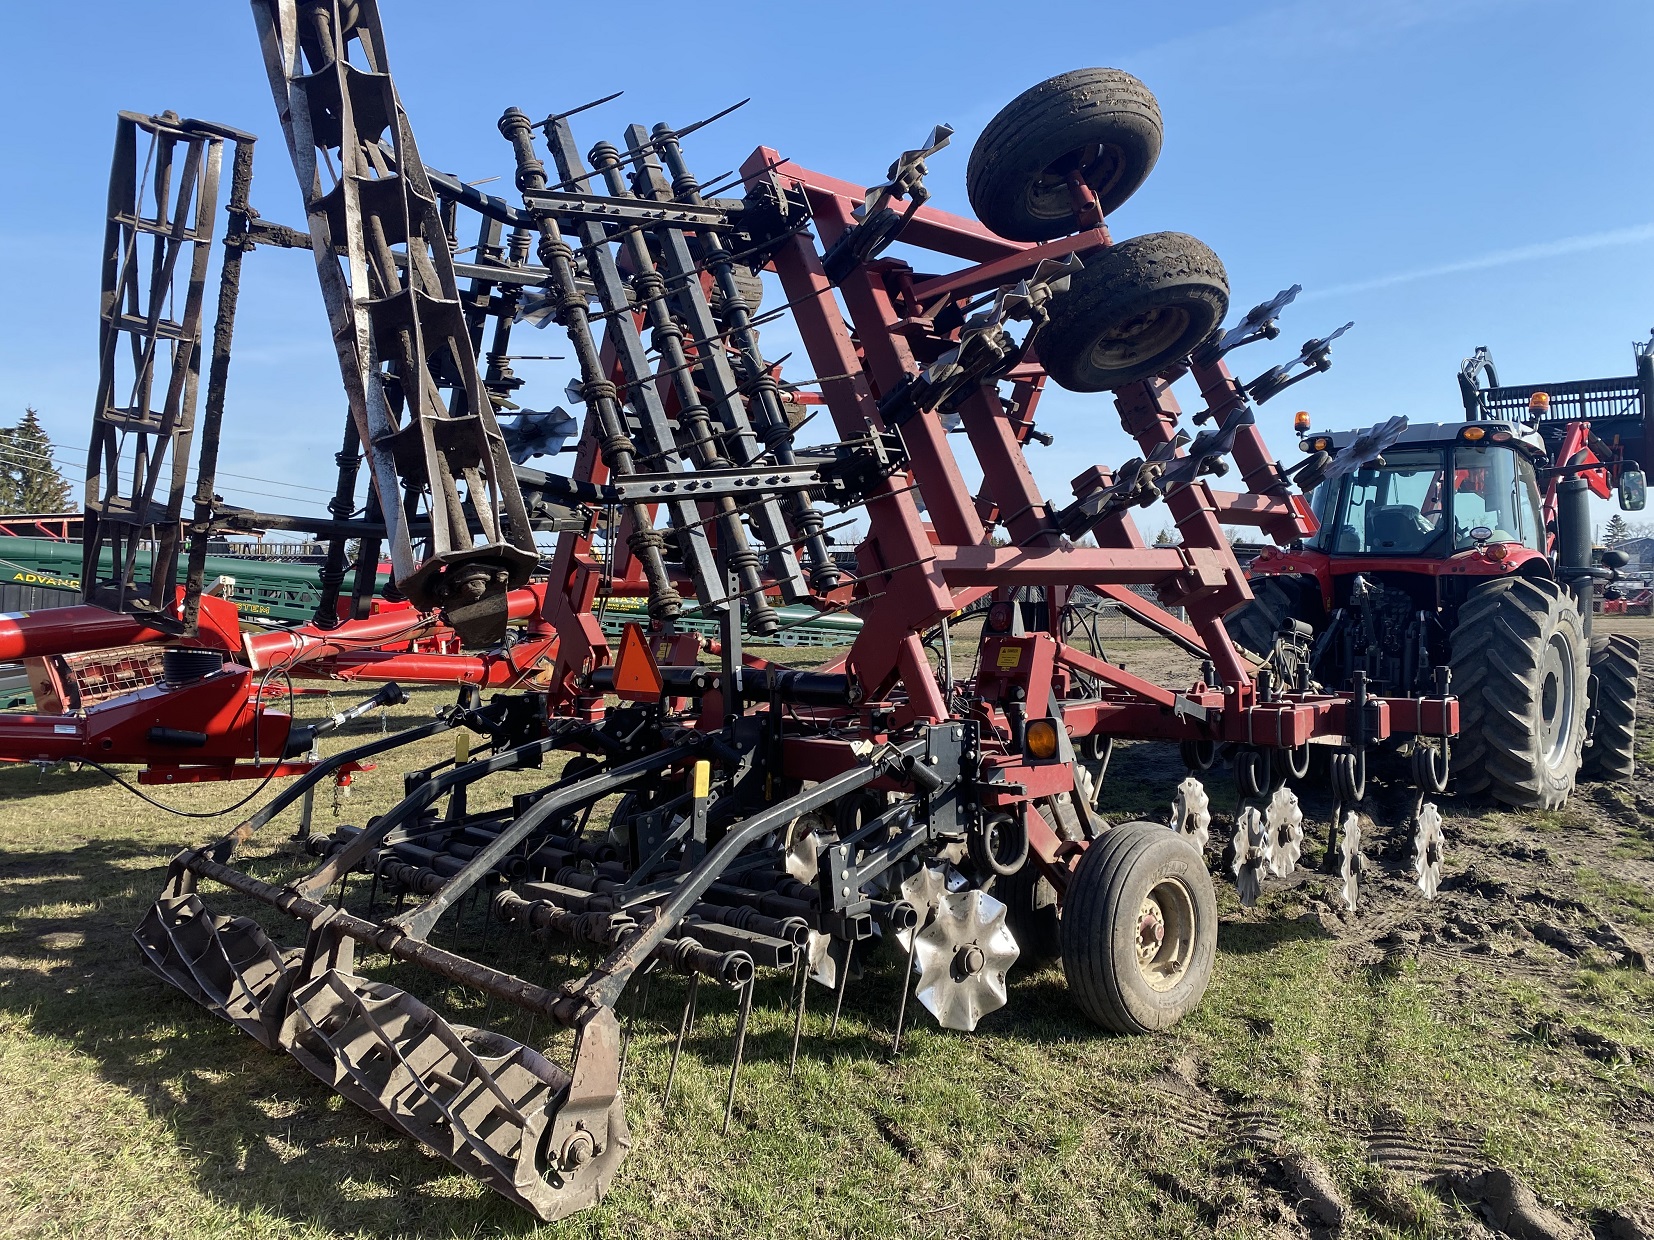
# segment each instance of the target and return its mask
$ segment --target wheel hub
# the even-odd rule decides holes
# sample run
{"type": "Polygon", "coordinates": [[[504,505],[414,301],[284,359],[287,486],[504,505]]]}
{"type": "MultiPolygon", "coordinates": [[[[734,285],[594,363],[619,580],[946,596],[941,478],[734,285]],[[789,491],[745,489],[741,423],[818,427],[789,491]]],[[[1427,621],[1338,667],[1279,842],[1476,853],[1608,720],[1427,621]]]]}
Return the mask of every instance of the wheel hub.
{"type": "Polygon", "coordinates": [[[1178,984],[1187,973],[1194,953],[1195,935],[1195,912],[1192,894],[1179,878],[1166,878],[1151,888],[1142,901],[1137,923],[1136,952],[1139,971],[1147,984],[1156,991],[1169,990],[1178,984]]]}
{"type": "Polygon", "coordinates": [[[1146,900],[1138,922],[1138,938],[1137,951],[1140,962],[1149,963],[1158,951],[1164,939],[1165,931],[1164,919],[1157,903],[1146,900]]]}
{"type": "Polygon", "coordinates": [[[1070,173],[1077,171],[1094,194],[1103,198],[1120,177],[1124,169],[1123,152],[1116,146],[1100,146],[1094,143],[1066,154],[1050,163],[1029,187],[1027,206],[1030,214],[1042,219],[1065,219],[1074,214],[1074,202],[1068,181],[1070,173]]]}
{"type": "Polygon", "coordinates": [[[1091,363],[1099,369],[1117,370],[1158,355],[1173,346],[1187,330],[1190,320],[1189,311],[1181,306],[1162,306],[1152,308],[1110,328],[1101,334],[1091,351],[1091,363]]]}

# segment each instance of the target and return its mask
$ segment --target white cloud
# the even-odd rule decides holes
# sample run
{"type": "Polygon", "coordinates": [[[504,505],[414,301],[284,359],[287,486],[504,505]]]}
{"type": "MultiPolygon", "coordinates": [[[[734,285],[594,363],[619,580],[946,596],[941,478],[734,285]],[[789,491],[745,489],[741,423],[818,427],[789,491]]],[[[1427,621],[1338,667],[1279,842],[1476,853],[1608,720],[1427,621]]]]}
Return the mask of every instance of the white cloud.
{"type": "Polygon", "coordinates": [[[1375,290],[1438,277],[1548,259],[1593,250],[1633,245],[1654,241],[1654,222],[1567,237],[1501,250],[1427,267],[1316,289],[1303,295],[1305,301],[1375,290]]]}

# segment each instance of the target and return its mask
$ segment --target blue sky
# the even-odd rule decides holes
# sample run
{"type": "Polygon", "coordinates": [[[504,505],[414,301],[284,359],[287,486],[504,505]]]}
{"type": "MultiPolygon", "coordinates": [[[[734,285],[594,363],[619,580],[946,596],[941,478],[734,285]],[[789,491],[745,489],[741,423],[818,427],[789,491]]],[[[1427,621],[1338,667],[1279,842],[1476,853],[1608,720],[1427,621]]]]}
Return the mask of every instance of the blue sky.
{"type": "MultiPolygon", "coordinates": [[[[1264,407],[1264,431],[1276,453],[1292,458],[1291,412],[1307,406],[1320,426],[1366,425],[1399,412],[1422,421],[1456,416],[1455,365],[1478,344],[1489,344],[1508,383],[1630,373],[1630,343],[1654,327],[1654,180],[1647,101],[1654,8],[1644,0],[1355,0],[1291,3],[832,5],[723,4],[686,19],[683,5],[554,6],[526,0],[476,22],[479,5],[400,0],[383,3],[393,67],[426,161],[472,180],[507,173],[510,154],[493,123],[508,104],[542,115],[624,88],[624,97],[579,120],[583,145],[636,121],[685,123],[748,95],[754,102],[691,140],[690,162],[705,178],[735,167],[759,143],[849,181],[876,182],[891,158],[943,120],[958,129],[952,146],[930,162],[936,204],[967,213],[963,174],[973,138],[1003,103],[1044,76],[1083,65],[1118,65],[1155,90],[1167,124],[1164,152],[1148,184],[1109,221],[1117,237],[1171,229],[1198,235],[1226,261],[1237,313],[1296,281],[1306,292],[1283,319],[1283,339],[1233,355],[1246,379],[1293,353],[1298,342],[1355,319],[1330,371],[1264,407]]],[[[235,125],[261,135],[253,202],[267,218],[302,225],[298,193],[272,108],[248,6],[236,0],[191,0],[167,5],[86,2],[19,6],[7,22],[14,54],[0,80],[0,167],[7,171],[0,209],[0,422],[37,406],[72,478],[80,477],[95,381],[97,261],[114,112],[171,110],[235,125]]],[[[227,498],[272,510],[321,510],[344,405],[312,265],[305,254],[259,250],[246,264],[222,465],[227,498]]],[[[1116,465],[1132,453],[1106,398],[1057,395],[1043,409],[1055,448],[1031,450],[1034,470],[1053,499],[1091,461],[1116,465]]],[[[567,375],[529,362],[548,405],[567,375]]],[[[519,352],[564,352],[555,329],[519,352]]],[[[779,328],[764,337],[772,357],[792,346],[779,328]]]]}

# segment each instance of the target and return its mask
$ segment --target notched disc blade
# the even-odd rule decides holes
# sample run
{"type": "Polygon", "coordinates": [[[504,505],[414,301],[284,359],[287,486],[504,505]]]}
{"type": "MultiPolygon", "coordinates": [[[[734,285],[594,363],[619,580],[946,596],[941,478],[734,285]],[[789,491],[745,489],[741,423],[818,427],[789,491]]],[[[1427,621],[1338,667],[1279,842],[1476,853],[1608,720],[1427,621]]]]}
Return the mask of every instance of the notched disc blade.
{"type": "Polygon", "coordinates": [[[942,895],[931,923],[919,931],[913,966],[918,976],[916,998],[945,1028],[973,1031],[981,1017],[1007,1003],[1006,978],[1020,951],[1006,923],[1006,905],[986,893],[975,889],[942,895]]]}

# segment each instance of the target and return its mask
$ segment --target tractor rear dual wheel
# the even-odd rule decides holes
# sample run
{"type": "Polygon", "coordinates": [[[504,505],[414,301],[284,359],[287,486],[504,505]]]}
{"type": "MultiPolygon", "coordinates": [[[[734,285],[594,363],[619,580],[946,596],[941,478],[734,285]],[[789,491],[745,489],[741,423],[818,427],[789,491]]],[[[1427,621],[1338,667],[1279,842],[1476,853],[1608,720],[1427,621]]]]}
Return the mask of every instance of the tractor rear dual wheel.
{"type": "Polygon", "coordinates": [[[1581,779],[1599,782],[1625,782],[1633,776],[1635,767],[1634,755],[1640,654],[1640,642],[1623,634],[1592,638],[1590,646],[1589,669],[1596,682],[1595,726],[1586,746],[1580,773],[1581,779]]]}
{"type": "Polygon", "coordinates": [[[1232,641],[1246,651],[1260,659],[1268,658],[1273,649],[1277,635],[1289,620],[1302,618],[1302,591],[1298,588],[1301,578],[1283,579],[1272,577],[1252,578],[1247,582],[1253,594],[1252,601],[1241,605],[1224,617],[1224,627],[1232,641]]]}
{"type": "Polygon", "coordinates": [[[1460,702],[1460,730],[1452,750],[1452,767],[1458,793],[1489,795],[1505,804],[1520,808],[1558,809],[1573,790],[1586,737],[1587,648],[1582,618],[1571,593],[1547,578],[1512,577],[1478,586],[1460,608],[1451,643],[1452,688],[1460,702]]]}

